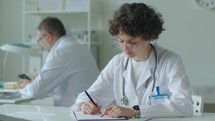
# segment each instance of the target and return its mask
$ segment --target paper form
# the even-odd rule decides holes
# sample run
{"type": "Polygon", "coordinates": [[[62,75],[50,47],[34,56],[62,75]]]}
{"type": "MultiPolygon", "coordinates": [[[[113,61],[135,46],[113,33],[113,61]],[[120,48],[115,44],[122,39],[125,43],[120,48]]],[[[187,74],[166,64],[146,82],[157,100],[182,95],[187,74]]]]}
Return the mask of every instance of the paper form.
{"type": "Polygon", "coordinates": [[[88,114],[84,114],[81,112],[75,112],[77,111],[73,112],[75,117],[78,121],[83,121],[98,120],[126,120],[128,119],[124,117],[118,118],[114,118],[106,116],[100,117],[100,114],[93,114],[95,115],[88,114]]]}

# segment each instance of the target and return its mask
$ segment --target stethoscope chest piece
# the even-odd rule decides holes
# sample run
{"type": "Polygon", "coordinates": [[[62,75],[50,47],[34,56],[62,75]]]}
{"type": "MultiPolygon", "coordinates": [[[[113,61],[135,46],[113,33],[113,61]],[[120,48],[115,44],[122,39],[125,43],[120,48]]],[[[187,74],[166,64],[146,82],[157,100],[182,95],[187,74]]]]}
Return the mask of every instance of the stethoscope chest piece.
{"type": "Polygon", "coordinates": [[[122,99],[121,97],[121,105],[127,106],[128,104],[128,98],[125,96],[124,95],[122,99]]]}

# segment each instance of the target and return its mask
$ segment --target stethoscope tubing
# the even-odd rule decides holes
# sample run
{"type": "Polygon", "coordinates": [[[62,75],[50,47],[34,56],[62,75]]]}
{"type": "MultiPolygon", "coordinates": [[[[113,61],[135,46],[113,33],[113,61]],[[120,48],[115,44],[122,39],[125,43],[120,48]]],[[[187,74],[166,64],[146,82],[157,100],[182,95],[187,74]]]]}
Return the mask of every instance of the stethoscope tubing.
{"type": "MultiPolygon", "coordinates": [[[[154,51],[155,57],[155,65],[152,78],[153,78],[152,93],[155,87],[155,82],[156,78],[155,80],[155,75],[157,67],[158,60],[157,57],[157,52],[155,47],[153,47],[155,46],[151,44],[152,47],[154,51]]],[[[126,97],[125,92],[125,79],[123,76],[123,88],[122,92],[123,94],[123,98],[126,97]]],[[[127,58],[124,70],[124,72],[127,68],[129,60],[129,58],[127,58]]],[[[148,86],[147,84],[147,86],[146,89],[148,86]]]]}

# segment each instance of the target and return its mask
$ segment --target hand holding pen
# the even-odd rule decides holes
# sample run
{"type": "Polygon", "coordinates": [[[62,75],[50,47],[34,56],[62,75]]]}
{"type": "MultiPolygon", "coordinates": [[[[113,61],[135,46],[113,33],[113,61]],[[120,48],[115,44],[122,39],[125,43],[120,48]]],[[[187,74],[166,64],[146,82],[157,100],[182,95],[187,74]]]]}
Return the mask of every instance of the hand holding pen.
{"type": "Polygon", "coordinates": [[[100,109],[101,111],[101,106],[99,104],[95,103],[95,102],[88,93],[86,90],[85,92],[87,96],[90,100],[90,101],[82,103],[81,108],[82,112],[88,114],[92,114],[101,113],[100,109]]]}

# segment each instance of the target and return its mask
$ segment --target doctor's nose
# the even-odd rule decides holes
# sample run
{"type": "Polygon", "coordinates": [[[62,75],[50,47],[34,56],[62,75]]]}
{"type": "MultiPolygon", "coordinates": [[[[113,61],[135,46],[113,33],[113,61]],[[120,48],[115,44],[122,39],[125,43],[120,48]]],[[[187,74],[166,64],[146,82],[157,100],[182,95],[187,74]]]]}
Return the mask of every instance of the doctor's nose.
{"type": "Polygon", "coordinates": [[[130,44],[126,43],[125,43],[120,47],[124,50],[132,50],[132,48],[130,44]]]}

